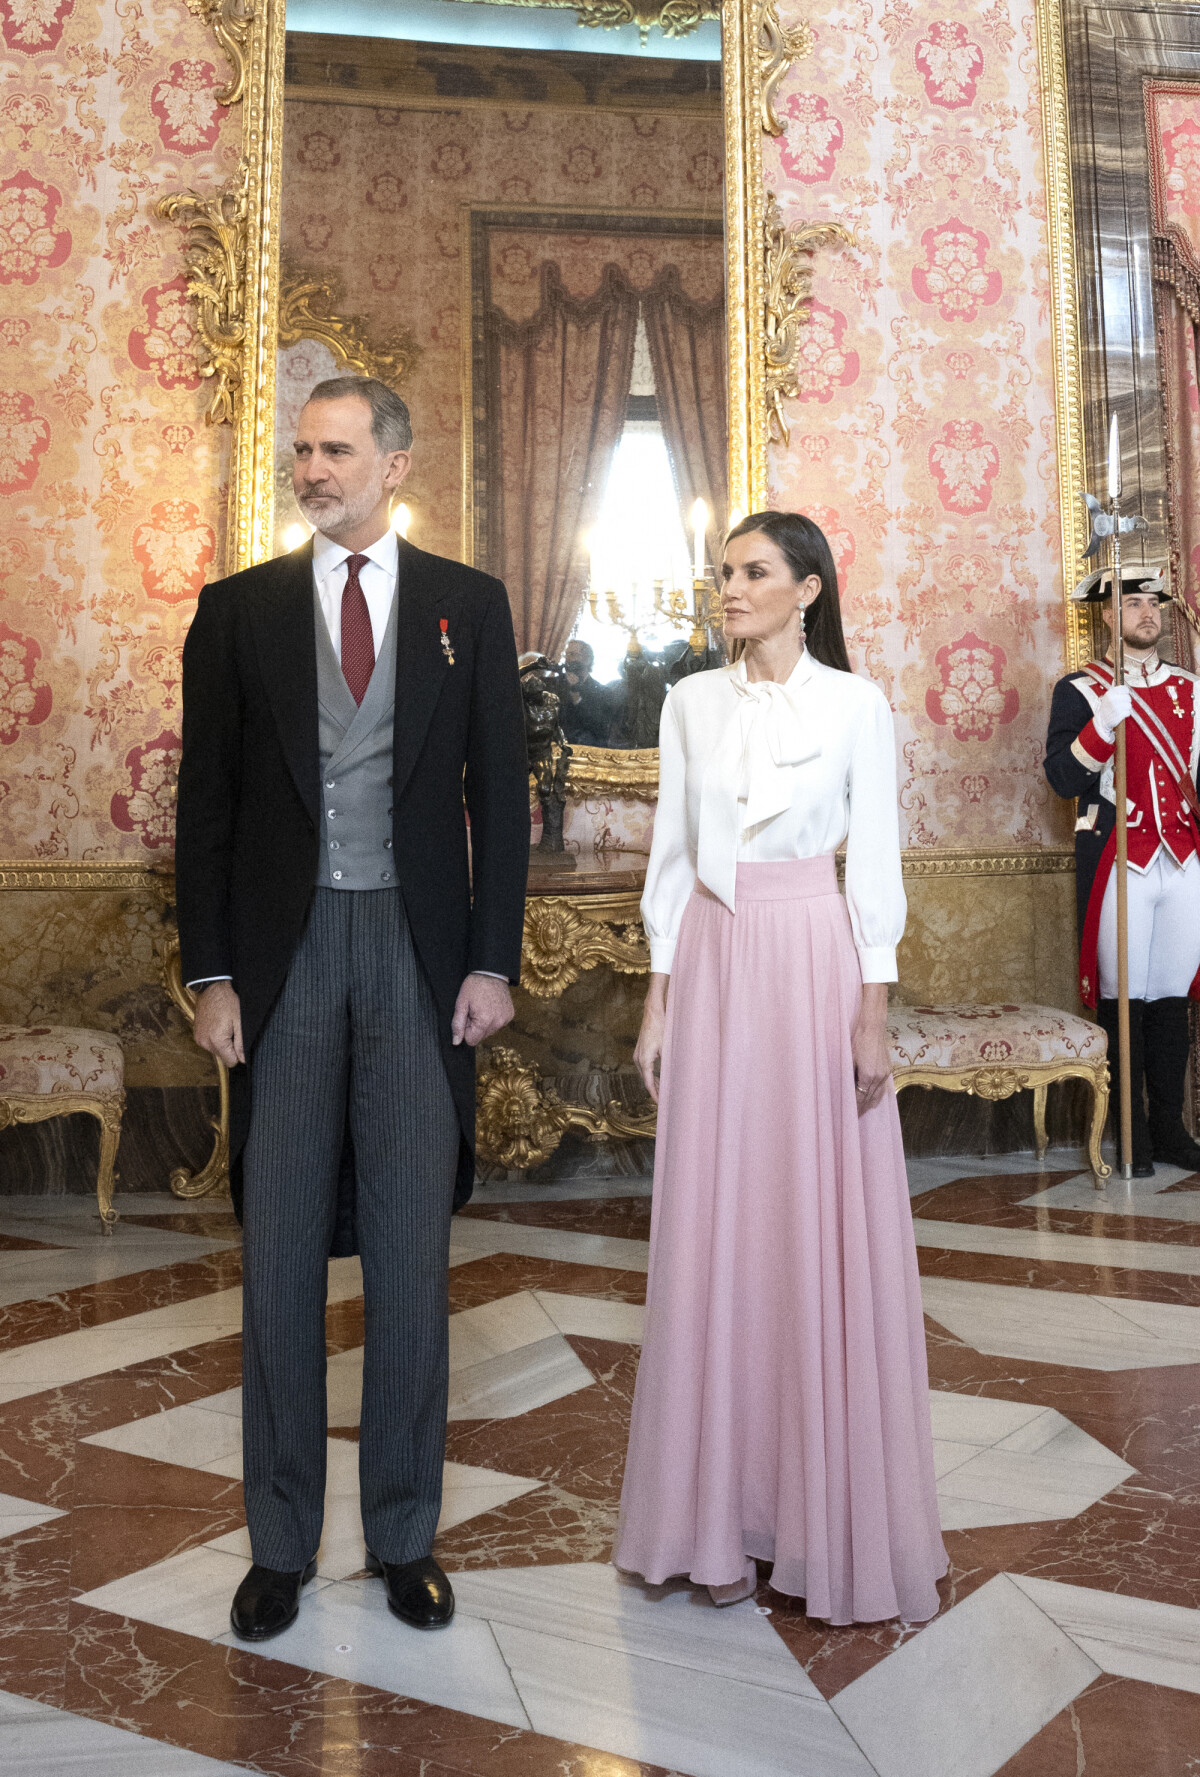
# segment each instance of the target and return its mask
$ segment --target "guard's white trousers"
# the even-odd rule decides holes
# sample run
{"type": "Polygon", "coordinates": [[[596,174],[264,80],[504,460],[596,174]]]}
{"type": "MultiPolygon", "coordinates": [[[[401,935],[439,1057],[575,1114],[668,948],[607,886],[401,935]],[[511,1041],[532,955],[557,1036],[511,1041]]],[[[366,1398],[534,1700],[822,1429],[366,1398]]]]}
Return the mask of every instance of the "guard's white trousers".
{"type": "MultiPolygon", "coordinates": [[[[1128,958],[1130,999],[1145,1000],[1187,996],[1200,965],[1200,863],[1193,854],[1181,868],[1163,848],[1145,872],[1128,869],[1128,958]]],[[[1098,932],[1098,965],[1101,999],[1117,998],[1116,893],[1117,867],[1114,863],[1104,894],[1098,932]]]]}

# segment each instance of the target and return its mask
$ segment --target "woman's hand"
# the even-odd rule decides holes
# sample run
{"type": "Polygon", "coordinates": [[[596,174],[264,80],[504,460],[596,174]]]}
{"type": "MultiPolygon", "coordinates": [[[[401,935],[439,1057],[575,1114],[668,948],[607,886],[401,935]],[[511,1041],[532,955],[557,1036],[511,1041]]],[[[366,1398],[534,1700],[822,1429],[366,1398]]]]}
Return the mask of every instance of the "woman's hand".
{"type": "Polygon", "coordinates": [[[862,1006],[852,1034],[852,1050],[855,1072],[857,1106],[860,1115],[880,1102],[892,1073],[886,1031],[887,983],[866,983],[863,987],[862,1006]]]}
{"type": "Polygon", "coordinates": [[[634,1060],[646,1088],[656,1104],[659,1098],[659,1084],[656,1068],[661,1056],[665,1023],[668,976],[664,974],[652,974],[650,987],[646,997],[642,1021],[634,1053],[634,1060]]]}

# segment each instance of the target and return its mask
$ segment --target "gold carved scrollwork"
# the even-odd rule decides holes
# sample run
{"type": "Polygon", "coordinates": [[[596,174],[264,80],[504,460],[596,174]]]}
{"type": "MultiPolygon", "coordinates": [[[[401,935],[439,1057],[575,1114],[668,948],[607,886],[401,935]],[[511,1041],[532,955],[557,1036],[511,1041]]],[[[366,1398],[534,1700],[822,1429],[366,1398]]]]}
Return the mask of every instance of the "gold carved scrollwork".
{"type": "Polygon", "coordinates": [[[567,795],[576,800],[610,797],[656,800],[658,788],[658,748],[621,750],[573,745],[566,787],[567,795]]]}
{"type": "Polygon", "coordinates": [[[767,405],[770,422],[778,428],[779,441],[787,446],[791,433],[782,406],[784,398],[796,396],[799,391],[796,368],[811,295],[813,271],[812,257],[817,245],[838,240],[853,244],[849,231],[839,222],[806,223],[790,227],[784,224],[775,194],[767,193],[764,221],[765,271],[763,346],[767,405]]]}
{"type": "Polygon", "coordinates": [[[637,912],[637,897],[613,897],[620,904],[608,909],[606,920],[587,917],[594,897],[531,897],[526,904],[523,936],[521,985],[536,998],[558,997],[585,971],[605,962],[619,973],[636,974],[649,972],[649,950],[637,912]]]}
{"type": "Polygon", "coordinates": [[[206,416],[210,424],[233,422],[241,393],[246,332],[246,278],[248,195],[248,168],[245,162],[223,193],[206,199],[192,190],[166,195],[156,206],[157,214],[187,230],[184,252],[188,291],[198,304],[198,330],[207,359],[200,372],[215,381],[206,416]]]}
{"type": "MultiPolygon", "coordinates": [[[[217,1117],[210,1121],[215,1137],[212,1153],[202,1170],[194,1175],[181,1167],[172,1171],[169,1182],[172,1193],[183,1200],[227,1192],[229,1187],[229,1071],[220,1060],[214,1057],[219,1083],[219,1107],[217,1117]]],[[[190,1024],[195,1018],[195,997],[182,979],[178,940],[174,940],[165,952],[162,968],[164,985],[170,997],[190,1024]]]]}
{"type": "Polygon", "coordinates": [[[340,286],[333,277],[321,278],[284,262],[281,272],[278,327],[278,343],[284,347],[308,338],[326,344],[349,370],[377,378],[397,390],[404,384],[421,357],[421,348],[406,329],[395,330],[377,346],[367,342],[366,323],[353,316],[342,316],[334,312],[341,296],[340,286]]]}
{"type": "Polygon", "coordinates": [[[237,103],[244,97],[248,46],[257,11],[256,0],[186,0],[189,12],[209,25],[232,65],[230,83],[214,95],[218,104],[229,107],[237,103]]]}
{"type": "Polygon", "coordinates": [[[612,1100],[602,1109],[564,1101],[552,1085],[540,1079],[534,1068],[509,1047],[497,1046],[483,1052],[477,1086],[476,1140],[478,1156],[483,1163],[521,1171],[541,1164],[555,1152],[567,1128],[577,1128],[594,1141],[614,1137],[628,1139],[654,1135],[657,1108],[651,1103],[644,1112],[632,1111],[612,1100]]]}
{"type": "Polygon", "coordinates": [[[774,98],[781,79],[793,62],[811,55],[816,44],[812,27],[805,21],[794,27],[786,27],[780,21],[775,0],[760,0],[758,23],[758,54],[761,91],[760,105],[762,130],[769,135],[776,138],[785,132],[786,124],[780,120],[774,108],[774,98]]]}
{"type": "Polygon", "coordinates": [[[695,30],[703,19],[720,17],[719,0],[569,0],[577,14],[580,25],[595,28],[610,29],[637,24],[644,44],[655,25],[668,37],[683,37],[695,30]]]}

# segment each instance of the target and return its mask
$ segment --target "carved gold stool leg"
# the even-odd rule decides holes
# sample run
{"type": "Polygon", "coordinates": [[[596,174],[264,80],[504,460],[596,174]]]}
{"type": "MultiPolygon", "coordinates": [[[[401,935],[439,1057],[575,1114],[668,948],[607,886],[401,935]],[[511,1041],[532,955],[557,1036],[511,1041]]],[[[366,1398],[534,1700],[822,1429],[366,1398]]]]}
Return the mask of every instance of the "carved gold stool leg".
{"type": "Polygon", "coordinates": [[[1093,1110],[1088,1143],[1089,1162],[1093,1173],[1095,1189],[1103,1189],[1105,1180],[1111,1175],[1111,1168],[1102,1160],[1101,1143],[1108,1112],[1109,1096],[1109,1071],[1107,1061],[1101,1061],[1092,1073],[1093,1110]]]}
{"type": "Polygon", "coordinates": [[[120,1136],[124,1105],[124,1093],[118,1097],[106,1101],[95,1109],[94,1113],[100,1122],[100,1149],[97,1178],[97,1199],[103,1234],[110,1237],[119,1215],[112,1207],[115,1181],[115,1163],[120,1136]]]}
{"type": "Polygon", "coordinates": [[[1046,1127],[1046,1113],[1048,1086],[1046,1082],[1033,1085],[1033,1108],[1036,1154],[1039,1161],[1043,1160],[1048,1147],[1048,1139],[1046,1127]]]}

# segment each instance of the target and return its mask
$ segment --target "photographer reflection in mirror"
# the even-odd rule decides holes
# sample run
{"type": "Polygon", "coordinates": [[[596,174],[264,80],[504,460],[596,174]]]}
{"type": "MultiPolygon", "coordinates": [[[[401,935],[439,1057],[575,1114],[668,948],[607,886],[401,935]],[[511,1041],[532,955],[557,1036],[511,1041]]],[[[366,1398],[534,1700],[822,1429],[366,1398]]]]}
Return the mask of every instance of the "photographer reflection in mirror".
{"type": "Polygon", "coordinates": [[[560,716],[563,732],[568,742],[574,745],[601,747],[608,745],[616,704],[616,686],[602,685],[593,676],[595,656],[593,647],[584,640],[574,638],[567,642],[564,659],[567,688],[560,716]]]}

